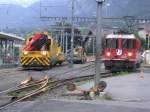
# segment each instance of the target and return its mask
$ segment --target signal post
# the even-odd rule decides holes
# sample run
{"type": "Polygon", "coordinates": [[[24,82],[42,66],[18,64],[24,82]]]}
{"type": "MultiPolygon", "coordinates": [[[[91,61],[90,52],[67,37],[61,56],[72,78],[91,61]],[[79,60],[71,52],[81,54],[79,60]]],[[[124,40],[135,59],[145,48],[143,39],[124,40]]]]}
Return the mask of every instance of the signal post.
{"type": "Polygon", "coordinates": [[[101,54],[101,45],[102,31],[102,5],[104,1],[105,0],[96,0],[97,4],[97,25],[96,40],[96,54],[95,55],[96,57],[96,61],[95,65],[96,63],[95,70],[95,80],[94,78],[95,82],[95,88],[97,88],[99,84],[100,80],[101,68],[100,70],[101,66],[101,58],[100,60],[101,54]]]}

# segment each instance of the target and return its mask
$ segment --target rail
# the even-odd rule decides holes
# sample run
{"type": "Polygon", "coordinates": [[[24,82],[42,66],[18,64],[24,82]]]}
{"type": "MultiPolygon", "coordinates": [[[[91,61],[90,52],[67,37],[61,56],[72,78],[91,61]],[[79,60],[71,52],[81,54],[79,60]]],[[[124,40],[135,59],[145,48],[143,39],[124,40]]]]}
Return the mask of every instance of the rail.
{"type": "MultiPolygon", "coordinates": [[[[59,87],[66,85],[71,81],[72,82],[83,81],[88,79],[88,80],[93,78],[95,76],[93,75],[88,75],[90,76],[85,76],[70,78],[65,79],[61,80],[56,80],[50,81],[49,82],[47,78],[46,81],[41,85],[43,86],[39,86],[41,87],[33,91],[28,93],[22,97],[19,98],[15,96],[16,97],[12,97],[11,101],[7,103],[0,106],[0,110],[4,109],[14,104],[24,100],[40,94],[41,93],[46,92],[44,91],[56,89],[59,87]]],[[[24,89],[26,88],[19,88],[21,89],[15,90],[17,92],[24,89]]],[[[32,85],[32,86],[25,87],[27,88],[25,89],[32,87],[36,85],[32,85]]]]}
{"type": "MultiPolygon", "coordinates": [[[[28,91],[23,96],[19,96],[19,97],[12,94],[13,95],[11,101],[7,103],[0,106],[0,110],[1,110],[10,106],[21,101],[25,100],[34,96],[36,96],[40,94],[40,93],[44,93],[46,91],[56,89],[59,87],[66,85],[71,82],[76,82],[92,79],[94,78],[94,74],[92,75],[77,76],[73,76],[61,79],[57,79],[45,77],[40,80],[36,81],[33,81],[31,77],[26,79],[27,80],[23,81],[24,83],[19,84],[16,89],[11,89],[8,91],[4,91],[7,93],[18,93],[24,91],[28,91]],[[32,89],[33,87],[34,89],[34,90],[32,89]]],[[[88,70],[92,68],[94,68],[94,63],[92,63],[88,65],[81,68],[76,68],[66,71],[63,73],[60,74],[66,74],[74,72],[72,71],[77,71],[74,73],[76,73],[88,70]]],[[[102,74],[101,77],[109,77],[114,75],[109,72],[105,72],[107,73],[100,73],[102,74]]]]}

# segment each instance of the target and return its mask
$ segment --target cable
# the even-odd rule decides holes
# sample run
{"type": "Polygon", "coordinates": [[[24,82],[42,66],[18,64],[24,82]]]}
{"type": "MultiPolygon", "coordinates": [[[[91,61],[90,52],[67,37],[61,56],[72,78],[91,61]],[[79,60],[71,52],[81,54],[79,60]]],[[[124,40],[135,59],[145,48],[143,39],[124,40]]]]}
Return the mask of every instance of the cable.
{"type": "Polygon", "coordinates": [[[62,0],[64,1],[60,0],[41,0],[41,7],[63,7],[67,8],[67,6],[70,1],[71,0],[62,0]],[[54,4],[59,4],[57,5],[52,5],[54,4]],[[45,3],[46,3],[46,4],[45,5],[45,3]]]}
{"type": "Polygon", "coordinates": [[[50,15],[48,15],[48,12],[52,10],[50,9],[54,10],[56,10],[52,8],[57,8],[57,6],[60,11],[63,10],[62,8],[66,9],[67,11],[71,8],[70,3],[72,1],[68,0],[62,0],[64,1],[60,0],[41,0],[40,3],[40,17],[42,17],[42,16],[43,15],[43,17],[45,16],[46,17],[50,17],[50,15]],[[45,15],[44,15],[41,13],[44,13],[45,11],[45,15]]]}
{"type": "Polygon", "coordinates": [[[84,13],[86,17],[88,15],[87,12],[84,11],[78,0],[75,0],[75,1],[81,10],[83,14],[84,13]]]}
{"type": "MultiPolygon", "coordinates": [[[[126,1],[122,1],[127,3],[126,4],[123,8],[121,3],[120,5],[118,1],[119,1],[121,0],[116,0],[116,3],[115,1],[111,2],[115,4],[113,5],[115,5],[121,9],[121,10],[125,11],[126,7],[127,4],[128,6],[128,2],[126,1]]],[[[126,12],[125,12],[127,16],[128,14],[127,10],[126,12]]]]}

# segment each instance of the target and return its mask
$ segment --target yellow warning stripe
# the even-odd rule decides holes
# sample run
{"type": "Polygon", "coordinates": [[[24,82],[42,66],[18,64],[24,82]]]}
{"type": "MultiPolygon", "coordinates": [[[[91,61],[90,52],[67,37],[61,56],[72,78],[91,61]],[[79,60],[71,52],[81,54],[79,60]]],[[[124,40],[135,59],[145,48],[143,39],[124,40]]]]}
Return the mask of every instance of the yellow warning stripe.
{"type": "Polygon", "coordinates": [[[45,65],[50,65],[50,61],[47,57],[44,57],[40,59],[42,60],[47,64],[45,65]]]}
{"type": "Polygon", "coordinates": [[[50,63],[50,62],[46,60],[47,59],[43,57],[41,58],[40,56],[39,60],[40,60],[47,65],[51,64],[50,63]]]}
{"type": "Polygon", "coordinates": [[[21,57],[21,63],[23,63],[26,59],[26,57],[21,57]]]}
{"type": "Polygon", "coordinates": [[[24,65],[30,65],[31,63],[34,59],[33,57],[24,65]]]}
{"type": "Polygon", "coordinates": [[[33,62],[34,61],[35,62],[36,60],[36,63],[40,65],[40,63],[37,58],[34,58],[33,62]]]}
{"type": "Polygon", "coordinates": [[[39,58],[36,58],[37,61],[43,65],[45,65],[44,61],[43,63],[39,58]]]}
{"type": "Polygon", "coordinates": [[[25,65],[30,59],[30,57],[26,57],[23,61],[22,64],[25,65]]]}
{"type": "Polygon", "coordinates": [[[50,61],[48,57],[21,57],[21,61],[20,61],[22,65],[27,65],[25,66],[33,64],[31,63],[33,62],[37,63],[37,64],[45,66],[45,65],[48,66],[50,65],[50,61]]]}
{"type": "Polygon", "coordinates": [[[48,58],[43,58],[49,63],[50,63],[50,59],[48,58]]]}

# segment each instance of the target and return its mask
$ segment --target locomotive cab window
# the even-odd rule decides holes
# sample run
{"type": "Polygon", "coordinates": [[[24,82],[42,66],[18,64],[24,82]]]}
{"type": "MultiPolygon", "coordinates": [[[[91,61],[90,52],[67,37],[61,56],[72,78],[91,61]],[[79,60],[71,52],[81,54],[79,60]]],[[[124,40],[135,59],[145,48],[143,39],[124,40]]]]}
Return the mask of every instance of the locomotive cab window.
{"type": "Polygon", "coordinates": [[[29,41],[33,40],[32,39],[32,38],[33,37],[29,38],[29,41]]]}
{"type": "Polygon", "coordinates": [[[112,39],[106,39],[106,47],[109,48],[118,48],[118,39],[110,38],[112,39]]]}
{"type": "Polygon", "coordinates": [[[45,46],[45,50],[49,51],[51,46],[51,39],[48,39],[48,40],[45,46]]]}
{"type": "Polygon", "coordinates": [[[134,48],[135,44],[134,46],[135,40],[133,39],[122,39],[122,47],[125,48],[132,48],[130,49],[134,48]]]}

